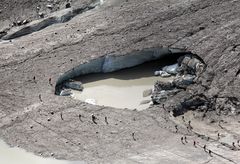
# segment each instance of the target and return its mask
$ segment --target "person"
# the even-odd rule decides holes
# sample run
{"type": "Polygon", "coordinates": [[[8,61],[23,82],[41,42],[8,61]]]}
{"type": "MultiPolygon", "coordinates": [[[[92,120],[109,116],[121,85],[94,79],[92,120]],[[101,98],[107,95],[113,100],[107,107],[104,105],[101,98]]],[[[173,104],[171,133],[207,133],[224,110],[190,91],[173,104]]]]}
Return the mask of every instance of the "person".
{"type": "Polygon", "coordinates": [[[106,116],[105,119],[105,123],[108,124],[108,121],[106,116]]]}
{"type": "Polygon", "coordinates": [[[185,122],[185,119],[183,115],[182,117],[182,121],[185,122]]]}
{"type": "Polygon", "coordinates": [[[196,147],[196,141],[193,141],[193,146],[196,147]]]}
{"type": "Polygon", "coordinates": [[[234,142],[232,142],[232,146],[235,147],[236,147],[234,142]]]}
{"type": "Polygon", "coordinates": [[[213,151],[209,150],[209,155],[212,156],[212,152],[213,151]]]}
{"type": "Polygon", "coordinates": [[[220,138],[220,134],[218,132],[218,141],[220,138]]]}
{"type": "Polygon", "coordinates": [[[79,119],[82,123],[83,122],[81,118],[83,117],[81,116],[83,115],[79,114],[79,119]]]}
{"type": "Polygon", "coordinates": [[[60,114],[61,119],[64,120],[63,117],[62,111],[60,114]]]}
{"type": "Polygon", "coordinates": [[[49,83],[52,87],[52,83],[51,80],[53,79],[49,78],[49,83]]]}
{"type": "Polygon", "coordinates": [[[183,145],[184,144],[183,139],[183,137],[181,137],[181,141],[183,145]]]}
{"type": "Polygon", "coordinates": [[[187,137],[185,135],[184,139],[187,144],[188,142],[187,141],[187,137]]]}
{"type": "Polygon", "coordinates": [[[42,98],[40,93],[39,95],[39,99],[41,103],[42,102],[42,98]]]}
{"type": "Polygon", "coordinates": [[[179,126],[175,125],[176,133],[178,132],[178,127],[179,126]]]}
{"type": "Polygon", "coordinates": [[[203,146],[204,151],[206,151],[206,145],[203,146]]]}
{"type": "Polygon", "coordinates": [[[96,116],[92,115],[92,119],[93,123],[97,124],[96,119],[97,119],[96,116]]]}
{"type": "Polygon", "coordinates": [[[135,134],[135,132],[133,132],[132,135],[134,141],[136,141],[135,134]]]}

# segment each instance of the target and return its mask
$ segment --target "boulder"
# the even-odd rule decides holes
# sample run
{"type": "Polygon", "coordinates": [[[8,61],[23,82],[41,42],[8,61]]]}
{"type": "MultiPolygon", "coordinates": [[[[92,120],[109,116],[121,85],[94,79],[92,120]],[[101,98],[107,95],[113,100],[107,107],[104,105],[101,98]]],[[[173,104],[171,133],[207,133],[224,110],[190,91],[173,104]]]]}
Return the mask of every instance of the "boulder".
{"type": "Polygon", "coordinates": [[[175,64],[163,67],[162,70],[163,71],[164,71],[169,74],[174,75],[176,75],[178,73],[177,70],[179,66],[178,63],[175,64]]]}
{"type": "Polygon", "coordinates": [[[194,79],[197,77],[194,75],[182,75],[184,76],[180,76],[174,79],[173,83],[175,87],[176,86],[178,88],[184,88],[184,89],[188,87],[189,85],[194,83],[194,79]]]}

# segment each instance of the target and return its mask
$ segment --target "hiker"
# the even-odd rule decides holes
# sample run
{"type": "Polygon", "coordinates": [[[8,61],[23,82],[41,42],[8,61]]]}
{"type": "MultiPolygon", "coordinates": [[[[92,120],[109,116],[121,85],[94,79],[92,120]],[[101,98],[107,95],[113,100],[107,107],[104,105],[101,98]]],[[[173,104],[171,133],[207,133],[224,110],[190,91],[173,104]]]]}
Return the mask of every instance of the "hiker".
{"type": "Polygon", "coordinates": [[[212,152],[213,151],[209,150],[209,155],[212,156],[212,152]]]}
{"type": "Polygon", "coordinates": [[[220,138],[220,134],[218,132],[218,141],[220,138]]]}
{"type": "Polygon", "coordinates": [[[181,137],[181,141],[183,145],[184,144],[183,139],[183,137],[181,137]]]}
{"type": "Polygon", "coordinates": [[[51,80],[53,79],[49,78],[49,83],[52,87],[52,83],[51,80]]]}
{"type": "Polygon", "coordinates": [[[105,118],[105,123],[108,124],[109,124],[106,116],[105,118]]]}
{"type": "Polygon", "coordinates": [[[182,117],[182,121],[185,122],[185,119],[183,115],[182,117]]]}
{"type": "Polygon", "coordinates": [[[81,118],[83,117],[81,116],[83,115],[79,114],[79,119],[82,123],[83,122],[81,118]]]}
{"type": "Polygon", "coordinates": [[[41,94],[39,94],[39,99],[41,103],[42,101],[41,94]]]}
{"type": "Polygon", "coordinates": [[[187,141],[187,137],[185,135],[184,139],[187,144],[188,142],[187,141]]]}
{"type": "Polygon", "coordinates": [[[206,151],[206,145],[203,146],[204,151],[206,151]]]}
{"type": "Polygon", "coordinates": [[[232,142],[232,146],[235,148],[236,147],[234,142],[232,142]]]}
{"type": "Polygon", "coordinates": [[[196,147],[196,141],[193,141],[193,146],[196,147]]]}
{"type": "Polygon", "coordinates": [[[191,121],[188,121],[189,130],[192,130],[193,129],[191,125],[191,121]]]}
{"type": "Polygon", "coordinates": [[[64,120],[63,117],[62,111],[60,114],[61,119],[64,120]]]}
{"type": "Polygon", "coordinates": [[[34,75],[33,80],[35,84],[36,82],[36,77],[34,75]]]}
{"type": "Polygon", "coordinates": [[[162,104],[162,108],[166,111],[165,106],[166,105],[162,104]]]}
{"type": "Polygon", "coordinates": [[[97,124],[96,119],[97,119],[96,116],[92,115],[92,119],[93,123],[97,124]]]}
{"type": "Polygon", "coordinates": [[[178,132],[178,127],[179,126],[175,125],[176,133],[178,132]]]}
{"type": "Polygon", "coordinates": [[[135,134],[135,132],[133,132],[132,135],[134,141],[136,141],[135,134]]]}

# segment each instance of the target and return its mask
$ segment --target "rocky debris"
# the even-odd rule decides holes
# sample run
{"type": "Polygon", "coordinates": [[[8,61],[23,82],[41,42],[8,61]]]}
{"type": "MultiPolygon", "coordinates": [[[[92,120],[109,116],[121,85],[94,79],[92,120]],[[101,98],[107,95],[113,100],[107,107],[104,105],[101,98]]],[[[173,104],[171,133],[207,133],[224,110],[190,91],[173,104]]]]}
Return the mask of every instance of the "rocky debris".
{"type": "Polygon", "coordinates": [[[152,93],[152,89],[148,89],[148,90],[143,91],[143,97],[147,97],[151,95],[152,93]]]}
{"type": "MultiPolygon", "coordinates": [[[[193,55],[186,54],[178,58],[177,63],[172,65],[166,66],[162,68],[162,71],[175,76],[174,80],[171,82],[166,82],[168,83],[162,82],[156,82],[154,86],[154,90],[152,98],[153,103],[158,104],[165,102],[169,97],[172,97],[181,91],[187,89],[187,87],[195,83],[197,78],[203,71],[205,67],[205,65],[203,62],[193,55]]],[[[182,108],[195,106],[198,104],[194,105],[196,100],[194,98],[191,102],[185,101],[184,100],[185,104],[181,102],[180,108],[182,108]]],[[[177,106],[177,112],[178,110],[179,106],[178,108],[177,106]]]]}
{"type": "Polygon", "coordinates": [[[83,90],[83,87],[81,82],[77,81],[67,81],[69,82],[65,82],[63,85],[63,87],[70,89],[81,91],[83,90]]]}
{"type": "Polygon", "coordinates": [[[177,59],[177,63],[167,66],[163,67],[160,71],[156,71],[154,72],[155,76],[168,77],[172,75],[185,75],[189,74],[191,75],[195,75],[199,76],[204,70],[206,66],[203,60],[198,59],[199,57],[193,54],[187,54],[182,56],[177,59]]]}

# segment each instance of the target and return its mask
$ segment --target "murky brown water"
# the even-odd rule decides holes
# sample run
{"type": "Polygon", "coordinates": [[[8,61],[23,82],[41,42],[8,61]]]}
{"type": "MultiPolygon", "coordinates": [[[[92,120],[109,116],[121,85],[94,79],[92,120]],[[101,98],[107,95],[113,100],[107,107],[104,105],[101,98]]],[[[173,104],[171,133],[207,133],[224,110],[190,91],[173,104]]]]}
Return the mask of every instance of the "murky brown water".
{"type": "Polygon", "coordinates": [[[0,140],[0,163],[3,164],[85,164],[85,162],[79,161],[71,161],[57,160],[53,158],[45,158],[35,155],[32,153],[27,152],[23,149],[15,147],[9,147],[4,141],[0,140]]]}
{"type": "Polygon", "coordinates": [[[121,108],[136,109],[140,110],[148,108],[150,104],[141,105],[142,100],[151,100],[151,96],[143,97],[143,91],[147,89],[153,89],[154,82],[158,80],[165,81],[171,81],[173,77],[167,78],[163,78],[154,76],[154,71],[159,70],[162,65],[162,61],[153,61],[155,62],[150,62],[139,66],[128,69],[121,70],[116,72],[103,74],[94,74],[82,76],[77,79],[83,83],[84,88],[83,92],[73,91],[73,97],[80,100],[94,103],[97,105],[111,106],[112,107],[121,108]]]}

